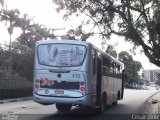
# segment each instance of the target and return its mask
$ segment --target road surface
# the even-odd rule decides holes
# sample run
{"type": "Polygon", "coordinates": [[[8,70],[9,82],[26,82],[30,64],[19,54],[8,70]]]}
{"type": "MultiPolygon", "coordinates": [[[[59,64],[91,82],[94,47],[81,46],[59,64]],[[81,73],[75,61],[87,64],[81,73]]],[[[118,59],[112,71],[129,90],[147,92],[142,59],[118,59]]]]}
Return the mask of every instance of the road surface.
{"type": "Polygon", "coordinates": [[[5,120],[6,120],[7,117],[13,117],[18,119],[19,120],[44,120],[57,120],[59,119],[64,120],[69,119],[67,120],[76,119],[84,119],[81,117],[85,116],[85,119],[87,115],[87,120],[92,119],[101,119],[106,117],[109,119],[113,119],[111,118],[117,119],[123,116],[129,117],[132,118],[134,114],[138,114],[142,113],[145,101],[151,96],[158,91],[154,90],[135,90],[125,89],[124,98],[123,100],[119,101],[117,106],[113,107],[114,106],[109,106],[103,115],[99,115],[95,114],[93,110],[83,108],[79,108],[73,107],[69,114],[65,115],[65,116],[60,113],[56,110],[55,105],[50,105],[44,106],[34,102],[31,100],[16,102],[1,104],[0,105],[0,114],[2,114],[2,117],[1,115],[0,119],[5,120]],[[13,115],[15,116],[10,116],[13,115]]]}

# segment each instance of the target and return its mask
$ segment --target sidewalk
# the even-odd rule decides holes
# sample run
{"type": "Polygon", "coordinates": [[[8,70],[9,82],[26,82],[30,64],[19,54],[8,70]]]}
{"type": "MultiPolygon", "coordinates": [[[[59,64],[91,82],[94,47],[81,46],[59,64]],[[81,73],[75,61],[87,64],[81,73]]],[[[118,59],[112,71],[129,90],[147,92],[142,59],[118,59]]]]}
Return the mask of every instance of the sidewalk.
{"type": "Polygon", "coordinates": [[[0,104],[12,102],[23,101],[27,100],[31,100],[33,98],[31,97],[24,97],[22,98],[18,98],[6,99],[0,100],[0,104]]]}
{"type": "Polygon", "coordinates": [[[152,96],[146,101],[144,110],[144,114],[160,114],[160,91],[157,92],[157,93],[152,96]]]}

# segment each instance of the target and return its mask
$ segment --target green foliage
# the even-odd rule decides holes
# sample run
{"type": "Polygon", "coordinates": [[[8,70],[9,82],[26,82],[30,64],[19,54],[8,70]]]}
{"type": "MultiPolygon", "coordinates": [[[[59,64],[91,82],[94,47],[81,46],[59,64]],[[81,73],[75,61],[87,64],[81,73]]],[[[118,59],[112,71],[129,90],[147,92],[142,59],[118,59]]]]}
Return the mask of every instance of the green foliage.
{"type": "Polygon", "coordinates": [[[106,49],[105,52],[109,54],[115,58],[117,58],[117,53],[113,45],[109,44],[106,49]]]}
{"type": "Polygon", "coordinates": [[[13,48],[11,56],[11,61],[12,65],[11,63],[12,71],[15,73],[17,73],[22,77],[28,80],[28,81],[32,81],[33,75],[34,58],[34,48],[31,48],[27,46],[22,44],[19,42],[14,42],[12,48],[13,48]]]}
{"type": "MultiPolygon", "coordinates": [[[[132,84],[133,83],[137,83],[139,80],[138,70],[139,72],[142,67],[141,63],[138,61],[134,61],[131,55],[126,51],[123,51],[119,53],[119,60],[124,63],[125,67],[125,69],[127,77],[125,82],[129,85],[132,84]]],[[[116,58],[117,58],[117,53],[115,49],[114,51],[114,46],[113,46],[109,44],[107,47],[106,52],[107,53],[116,58]]],[[[131,86],[127,86],[129,87],[131,86]]]]}
{"type": "MultiPolygon", "coordinates": [[[[32,81],[33,76],[33,72],[34,56],[34,49],[22,44],[19,42],[14,42],[12,43],[12,47],[11,51],[8,49],[4,50],[6,49],[1,49],[0,52],[0,60],[1,64],[0,67],[0,71],[5,71],[5,73],[7,73],[13,76],[15,75],[16,76],[18,75],[24,79],[29,80],[27,81],[32,81]]],[[[1,77],[5,76],[5,74],[1,74],[3,75],[1,77]]],[[[2,77],[1,79],[3,79],[2,77]]]]}
{"type": "MultiPolygon", "coordinates": [[[[5,50],[1,50],[0,53],[4,53],[2,54],[0,54],[0,57],[2,62],[0,68],[0,99],[12,98],[19,97],[31,96],[32,94],[32,80],[26,79],[30,76],[31,77],[30,73],[26,73],[28,74],[27,77],[26,76],[20,75],[20,72],[18,70],[16,71],[12,69],[13,63],[12,57],[9,51],[5,50]]],[[[21,72],[25,72],[32,71],[32,69],[30,69],[27,71],[23,71],[24,67],[25,69],[24,63],[21,67],[21,72]]],[[[26,61],[20,61],[17,59],[16,58],[17,63],[20,62],[22,63],[26,61]]]]}
{"type": "Polygon", "coordinates": [[[21,89],[28,88],[32,88],[32,82],[27,80],[19,75],[20,74],[15,73],[17,74],[9,72],[6,70],[0,70],[0,87],[1,91],[3,89],[21,89]]]}
{"type": "MultiPolygon", "coordinates": [[[[34,19],[29,17],[29,15],[25,14],[21,17],[20,12],[18,9],[10,9],[12,10],[2,8],[0,11],[0,21],[5,24],[7,29],[10,36],[10,45],[4,45],[2,48],[0,45],[0,88],[1,92],[0,95],[0,99],[15,97],[31,96],[32,92],[33,71],[34,61],[34,50],[35,42],[39,40],[41,40],[45,37],[54,38],[56,38],[54,34],[53,35],[54,30],[58,30],[56,29],[49,29],[45,27],[46,26],[34,22],[33,20],[34,19]],[[20,28],[22,31],[20,35],[16,40],[17,41],[13,42],[12,41],[11,37],[14,31],[14,28],[20,28]]],[[[0,4],[2,4],[3,6],[4,1],[0,0],[0,4]]]]}
{"type": "Polygon", "coordinates": [[[126,70],[127,77],[126,81],[128,84],[137,83],[139,79],[138,72],[142,67],[141,63],[138,61],[134,61],[131,55],[129,55],[129,53],[125,51],[121,51],[123,52],[119,53],[119,60],[124,63],[125,67],[125,72],[126,70]]]}
{"type": "Polygon", "coordinates": [[[0,21],[5,21],[8,31],[10,35],[10,43],[9,50],[7,49],[0,49],[0,60],[1,64],[0,66],[2,70],[8,70],[9,73],[11,73],[17,74],[21,77],[27,80],[32,81],[33,74],[34,54],[34,50],[35,42],[39,40],[41,40],[45,37],[55,38],[54,34],[53,33],[54,29],[48,29],[43,25],[38,24],[33,22],[33,18],[29,18],[27,14],[24,14],[23,17],[20,17],[20,11],[17,9],[13,9],[11,10],[7,9],[7,10],[2,8],[2,9],[0,12],[0,21]],[[11,43],[11,36],[14,31],[15,26],[16,27],[19,28],[23,31],[22,32],[19,37],[18,37],[16,42],[12,42],[12,46],[11,43]],[[9,25],[6,24],[10,23],[9,24],[9,25]]]}
{"type": "Polygon", "coordinates": [[[117,54],[116,50],[114,50],[109,54],[115,58],[117,58],[117,54]]]}
{"type": "Polygon", "coordinates": [[[133,62],[133,59],[131,55],[126,51],[123,51],[119,53],[119,60],[125,64],[129,64],[132,60],[133,62]]]}
{"type": "Polygon", "coordinates": [[[5,21],[6,23],[6,27],[9,22],[8,28],[7,29],[10,36],[10,45],[11,43],[11,35],[13,34],[15,26],[16,28],[20,28],[22,31],[21,35],[17,38],[18,41],[25,45],[30,46],[28,47],[33,47],[36,41],[41,40],[45,37],[53,38],[57,38],[56,37],[53,33],[53,31],[56,29],[49,28],[49,29],[45,27],[46,26],[34,22],[33,19],[28,17],[29,16],[28,14],[24,14],[23,17],[20,17],[20,11],[17,9],[5,10],[7,9],[2,9],[0,12],[0,21],[5,21]]]}
{"type": "Polygon", "coordinates": [[[0,99],[16,98],[23,97],[28,97],[26,96],[30,97],[32,94],[33,89],[31,88],[18,88],[16,89],[0,89],[1,93],[0,91],[0,99]]]}
{"type": "Polygon", "coordinates": [[[82,14],[87,16],[86,17],[86,18],[83,22],[84,25],[81,27],[85,27],[86,24],[90,25],[94,25],[93,26],[89,32],[82,31],[86,34],[89,33],[95,34],[98,34],[104,38],[109,38],[113,34],[121,36],[125,38],[126,40],[134,43],[134,45],[140,46],[143,48],[145,55],[149,58],[150,62],[154,63],[155,65],[160,66],[160,26],[160,1],[158,0],[120,0],[122,1],[114,0],[54,0],[52,1],[58,5],[57,11],[61,11],[59,10],[64,10],[66,11],[65,18],[69,19],[71,17],[76,14],[76,18],[78,21],[78,15],[81,16],[82,14]]]}

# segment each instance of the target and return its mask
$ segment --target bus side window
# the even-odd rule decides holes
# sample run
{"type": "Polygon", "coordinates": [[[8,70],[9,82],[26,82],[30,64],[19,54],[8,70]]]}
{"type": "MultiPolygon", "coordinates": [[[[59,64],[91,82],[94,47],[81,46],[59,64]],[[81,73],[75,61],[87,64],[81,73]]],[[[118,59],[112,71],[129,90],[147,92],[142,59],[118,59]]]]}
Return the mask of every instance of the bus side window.
{"type": "Polygon", "coordinates": [[[110,63],[110,60],[107,58],[103,57],[103,75],[104,75],[107,76],[105,75],[109,76],[110,63]]]}
{"type": "Polygon", "coordinates": [[[116,72],[116,78],[119,78],[119,71],[118,66],[119,66],[116,62],[116,70],[115,68],[116,72]]]}
{"type": "Polygon", "coordinates": [[[114,62],[112,62],[110,73],[111,77],[114,77],[114,62]]]}
{"type": "Polygon", "coordinates": [[[121,70],[120,72],[121,66],[119,65],[117,65],[117,78],[121,78],[121,70]]]}

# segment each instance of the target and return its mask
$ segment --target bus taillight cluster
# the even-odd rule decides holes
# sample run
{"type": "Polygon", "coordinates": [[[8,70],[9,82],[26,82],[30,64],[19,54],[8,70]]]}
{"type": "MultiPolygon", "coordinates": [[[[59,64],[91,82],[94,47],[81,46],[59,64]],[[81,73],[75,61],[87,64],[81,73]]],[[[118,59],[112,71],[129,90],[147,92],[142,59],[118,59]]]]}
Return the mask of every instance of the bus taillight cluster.
{"type": "Polygon", "coordinates": [[[83,81],[81,82],[80,83],[80,89],[81,91],[85,91],[85,82],[83,81]]]}
{"type": "Polygon", "coordinates": [[[39,89],[40,85],[39,87],[40,80],[36,79],[35,84],[35,88],[38,89],[39,89]]]}

